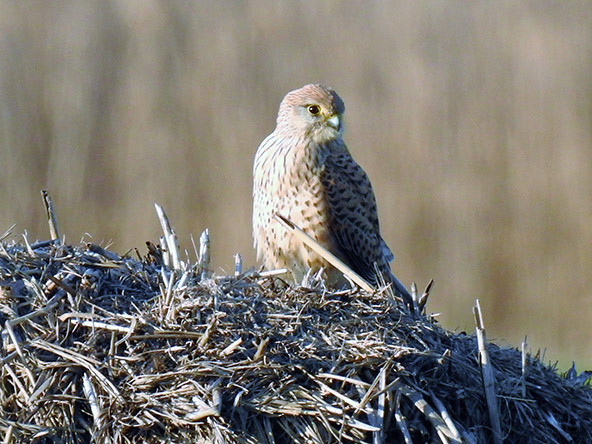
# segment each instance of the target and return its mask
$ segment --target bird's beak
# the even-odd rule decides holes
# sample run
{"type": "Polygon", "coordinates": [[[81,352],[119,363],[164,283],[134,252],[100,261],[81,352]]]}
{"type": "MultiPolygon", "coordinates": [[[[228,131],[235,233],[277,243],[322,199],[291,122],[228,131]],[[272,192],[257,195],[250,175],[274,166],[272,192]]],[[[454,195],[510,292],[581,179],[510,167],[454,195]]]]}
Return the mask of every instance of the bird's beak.
{"type": "Polygon", "coordinates": [[[341,127],[341,123],[340,119],[338,115],[334,115],[327,119],[327,124],[333,128],[337,131],[339,131],[341,127]]]}

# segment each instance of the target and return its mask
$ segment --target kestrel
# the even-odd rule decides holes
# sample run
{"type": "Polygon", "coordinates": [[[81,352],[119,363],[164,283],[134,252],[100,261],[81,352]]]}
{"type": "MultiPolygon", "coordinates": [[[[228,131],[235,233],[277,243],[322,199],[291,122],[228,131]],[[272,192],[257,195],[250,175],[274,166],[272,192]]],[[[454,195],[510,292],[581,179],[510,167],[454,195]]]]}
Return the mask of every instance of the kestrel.
{"type": "Polygon", "coordinates": [[[310,84],[286,94],[280,106],[275,130],[263,140],[256,153],[253,172],[254,176],[253,236],[258,258],[267,269],[286,268],[291,270],[296,280],[300,281],[308,270],[325,269],[328,285],[342,286],[346,281],[341,273],[285,229],[273,216],[276,212],[292,221],[375,287],[380,283],[376,269],[383,275],[386,282],[392,282],[395,292],[407,299],[409,293],[391,272],[389,263],[394,257],[380,234],[375,196],[369,178],[361,167],[355,162],[342,138],[343,132],[342,117],[345,108],[343,102],[334,90],[317,84],[310,84]]]}

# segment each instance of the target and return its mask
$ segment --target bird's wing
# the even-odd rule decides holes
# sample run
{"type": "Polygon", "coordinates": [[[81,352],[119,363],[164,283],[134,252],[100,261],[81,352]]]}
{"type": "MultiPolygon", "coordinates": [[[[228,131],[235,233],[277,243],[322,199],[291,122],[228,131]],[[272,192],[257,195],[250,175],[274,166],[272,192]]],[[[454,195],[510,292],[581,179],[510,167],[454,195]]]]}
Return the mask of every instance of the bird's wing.
{"type": "Polygon", "coordinates": [[[375,196],[369,179],[365,172],[354,160],[346,150],[330,154],[325,162],[321,178],[324,194],[330,213],[330,230],[334,247],[341,253],[342,259],[355,271],[370,282],[376,284],[377,280],[374,263],[376,262],[381,270],[386,267],[391,273],[387,262],[392,258],[392,254],[381,237],[380,233],[375,196]]]}

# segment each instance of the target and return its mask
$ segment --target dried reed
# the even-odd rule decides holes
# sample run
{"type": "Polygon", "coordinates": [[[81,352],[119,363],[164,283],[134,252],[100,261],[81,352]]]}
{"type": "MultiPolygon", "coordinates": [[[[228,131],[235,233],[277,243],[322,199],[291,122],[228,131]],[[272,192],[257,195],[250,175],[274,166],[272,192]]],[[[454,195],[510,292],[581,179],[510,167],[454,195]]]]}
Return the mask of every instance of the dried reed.
{"type": "MultiPolygon", "coordinates": [[[[369,292],[361,290],[333,291],[324,287],[323,281],[311,279],[310,288],[289,286],[273,273],[263,277],[253,270],[209,278],[202,265],[174,259],[179,268],[165,266],[166,249],[150,244],[146,257],[121,257],[96,245],[64,246],[57,240],[34,244],[0,243],[0,319],[2,346],[0,353],[0,428],[4,443],[70,443],[93,442],[128,443],[190,442],[195,443],[284,443],[491,442],[490,413],[485,397],[476,336],[443,330],[430,316],[407,313],[388,291],[369,292]]],[[[592,395],[587,374],[562,376],[535,357],[526,358],[517,350],[488,343],[487,350],[494,374],[502,437],[505,443],[592,442],[592,395]]]]}

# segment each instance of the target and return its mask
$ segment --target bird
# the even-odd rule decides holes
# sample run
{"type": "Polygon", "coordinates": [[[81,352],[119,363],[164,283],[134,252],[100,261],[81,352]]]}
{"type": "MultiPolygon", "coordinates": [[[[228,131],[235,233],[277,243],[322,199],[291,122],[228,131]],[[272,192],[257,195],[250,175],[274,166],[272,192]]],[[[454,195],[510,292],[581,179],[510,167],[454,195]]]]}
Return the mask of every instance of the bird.
{"type": "Polygon", "coordinates": [[[406,288],[392,273],[389,263],[394,257],[380,233],[376,199],[369,177],[352,156],[343,139],[343,126],[344,102],[333,89],[319,84],[308,84],[287,94],[281,102],[274,131],[263,140],[256,151],[253,167],[253,236],[257,257],[266,269],[288,268],[298,283],[310,270],[324,270],[327,284],[341,288],[348,283],[342,273],[283,227],[274,216],[276,213],[290,220],[332,253],[368,282],[376,287],[382,282],[391,283],[395,293],[407,300],[410,296],[406,288]]]}

